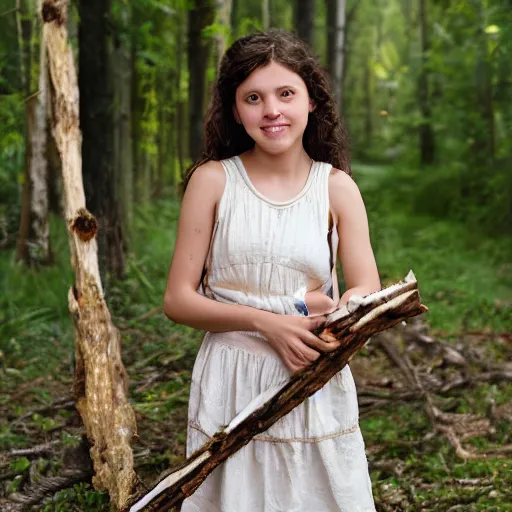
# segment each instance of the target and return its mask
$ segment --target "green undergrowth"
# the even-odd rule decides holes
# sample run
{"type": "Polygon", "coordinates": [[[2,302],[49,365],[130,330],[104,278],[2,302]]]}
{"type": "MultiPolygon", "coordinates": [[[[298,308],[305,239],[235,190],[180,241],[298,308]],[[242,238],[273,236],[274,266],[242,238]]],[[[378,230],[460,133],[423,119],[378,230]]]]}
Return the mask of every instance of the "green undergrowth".
{"type": "MultiPolygon", "coordinates": [[[[387,285],[402,279],[409,269],[413,270],[418,280],[423,302],[430,308],[427,318],[434,332],[447,336],[462,332],[479,331],[508,332],[512,321],[512,236],[490,237],[475,227],[450,218],[441,218],[421,214],[422,208],[411,199],[411,190],[421,178],[420,171],[368,166],[356,166],[354,173],[367,206],[373,246],[383,284],[387,285]]],[[[430,201],[437,201],[434,194],[430,201]]]]}
{"type": "MultiPolygon", "coordinates": [[[[491,238],[454,220],[430,217],[418,212],[400,196],[414,184],[399,170],[356,165],[355,174],[367,205],[373,245],[384,285],[399,281],[412,267],[418,279],[423,302],[431,308],[426,318],[435,334],[447,340],[468,332],[501,333],[509,331],[512,281],[510,238],[491,238]]],[[[179,204],[176,199],[166,198],[137,209],[129,242],[126,276],[122,282],[105,279],[104,286],[114,322],[121,332],[123,357],[130,380],[130,397],[136,412],[140,438],[133,449],[145,454],[138,461],[138,472],[149,482],[165,469],[178,463],[184,456],[187,405],[191,371],[202,333],[169,321],[160,310],[176,232],[179,204]]],[[[52,218],[51,229],[54,265],[38,269],[27,269],[15,261],[12,249],[0,252],[0,435],[0,452],[57,439],[76,439],[80,432],[80,420],[72,410],[56,408],[30,414],[71,393],[73,358],[73,328],[67,307],[67,293],[73,282],[65,225],[61,219],[52,218]],[[10,421],[28,414],[23,428],[10,421]]],[[[446,441],[438,437],[415,445],[428,434],[430,425],[419,404],[407,403],[380,410],[360,420],[368,450],[376,499],[395,491],[404,498],[395,510],[447,510],[474,491],[470,487],[458,488],[453,482],[459,478],[493,478],[493,488],[481,496],[467,498],[468,506],[459,510],[509,510],[511,480],[510,459],[461,462],[446,441]],[[371,465],[384,457],[400,464],[400,473],[371,465]]],[[[107,510],[106,498],[85,483],[60,492],[43,504],[43,511],[107,510]]],[[[460,412],[484,412],[491,390],[497,405],[512,400],[511,386],[480,386],[469,395],[461,392],[455,411],[460,412]]],[[[4,484],[16,487],[29,470],[22,459],[18,463],[19,475],[4,484]]],[[[512,444],[507,428],[504,424],[495,434],[494,443],[512,444]]],[[[484,452],[491,440],[476,438],[469,443],[484,452]]]]}

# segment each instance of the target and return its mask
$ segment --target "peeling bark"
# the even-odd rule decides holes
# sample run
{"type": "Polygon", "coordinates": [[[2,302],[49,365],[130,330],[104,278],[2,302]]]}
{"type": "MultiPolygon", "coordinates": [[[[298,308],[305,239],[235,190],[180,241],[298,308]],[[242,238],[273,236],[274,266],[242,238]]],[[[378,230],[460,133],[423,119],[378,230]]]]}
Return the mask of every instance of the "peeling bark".
{"type": "Polygon", "coordinates": [[[249,443],[254,436],[264,431],[322,387],[347,364],[351,358],[368,340],[372,335],[396,325],[405,319],[424,313],[428,309],[422,304],[414,274],[411,271],[404,281],[366,297],[352,297],[346,307],[332,313],[327,319],[326,324],[316,332],[321,338],[330,339],[334,337],[342,342],[340,347],[332,352],[322,355],[308,367],[295,375],[279,390],[272,395],[263,393],[233,419],[225,429],[218,432],[201,448],[194,453],[182,464],[176,468],[147,494],[139,496],[128,511],[135,512],[142,510],[166,511],[179,506],[186,497],[192,495],[210,473],[230,456],[249,443]]]}
{"type": "Polygon", "coordinates": [[[76,354],[74,388],[76,404],[85,426],[87,437],[91,446],[90,453],[94,467],[93,485],[98,489],[109,491],[112,507],[119,509],[125,506],[135,486],[136,476],[133,467],[133,456],[130,444],[136,434],[135,416],[126,396],[127,378],[120,354],[120,335],[113,323],[103,295],[99,271],[96,236],[97,221],[86,209],[82,175],[81,144],[82,140],[79,125],[79,95],[76,73],[66,27],[68,0],[45,0],[43,6],[43,39],[48,51],[51,77],[55,90],[53,133],[62,161],[63,195],[73,267],[75,271],[75,285],[70,290],[68,296],[69,307],[75,326],[75,350],[76,354]]]}

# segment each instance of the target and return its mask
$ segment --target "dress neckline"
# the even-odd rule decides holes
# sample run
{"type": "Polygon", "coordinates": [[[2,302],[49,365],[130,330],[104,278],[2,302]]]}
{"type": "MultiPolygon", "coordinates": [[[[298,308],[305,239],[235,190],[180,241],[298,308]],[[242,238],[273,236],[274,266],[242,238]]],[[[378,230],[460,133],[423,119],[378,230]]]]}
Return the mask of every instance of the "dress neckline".
{"type": "Polygon", "coordinates": [[[275,207],[286,207],[292,205],[304,196],[310,188],[315,173],[317,162],[313,160],[309,172],[306,182],[301,190],[293,197],[285,201],[276,201],[272,200],[257,190],[254,186],[249,177],[241,158],[238,155],[234,157],[234,162],[246,184],[253,194],[266,203],[275,207]]]}

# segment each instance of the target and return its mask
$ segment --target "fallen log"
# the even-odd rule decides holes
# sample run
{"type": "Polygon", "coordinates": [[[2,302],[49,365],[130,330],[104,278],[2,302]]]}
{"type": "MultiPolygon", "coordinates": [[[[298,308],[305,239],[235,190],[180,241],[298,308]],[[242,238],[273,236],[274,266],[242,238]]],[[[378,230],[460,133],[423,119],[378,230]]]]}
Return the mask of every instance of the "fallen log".
{"type": "Polygon", "coordinates": [[[329,315],[324,325],[315,332],[322,338],[327,339],[337,338],[342,344],[334,351],[322,355],[308,367],[294,375],[290,379],[280,390],[261,394],[233,419],[226,428],[216,433],[209,441],[163,479],[148,494],[136,496],[128,510],[132,512],[143,510],[166,511],[180,505],[184,499],[192,494],[212,471],[230,456],[250,442],[255,435],[265,431],[277,421],[321,388],[337,373],[343,368],[357,351],[364,346],[372,335],[391,327],[410,317],[418,315],[428,310],[426,306],[422,305],[415,276],[411,270],[404,281],[365,297],[352,297],[347,305],[329,315]]]}

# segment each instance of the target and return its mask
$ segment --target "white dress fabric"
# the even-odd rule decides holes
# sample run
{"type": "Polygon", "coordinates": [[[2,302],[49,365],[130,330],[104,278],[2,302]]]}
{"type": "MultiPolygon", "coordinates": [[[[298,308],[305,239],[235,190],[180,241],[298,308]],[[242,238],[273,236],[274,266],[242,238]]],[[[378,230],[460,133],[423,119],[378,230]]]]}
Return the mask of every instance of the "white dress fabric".
{"type": "MultiPolygon", "coordinates": [[[[363,440],[359,427],[356,389],[350,369],[347,365],[320,390],[240,450],[212,472],[194,494],[183,502],[182,512],[375,512],[363,440]]],[[[328,242],[329,210],[328,179],[332,165],[313,161],[306,184],[298,195],[286,202],[271,201],[257,191],[250,181],[240,158],[234,157],[221,162],[226,174],[226,186],[220,202],[205,273],[200,291],[210,298],[221,302],[242,304],[281,314],[308,315],[303,298],[307,291],[319,289],[332,296],[332,271],[330,259],[333,250],[336,255],[336,235],[331,249],[328,242]]],[[[261,394],[278,389],[289,380],[290,374],[270,344],[256,332],[228,332],[224,333],[205,333],[193,370],[189,405],[187,452],[189,456],[261,394]]]]}

